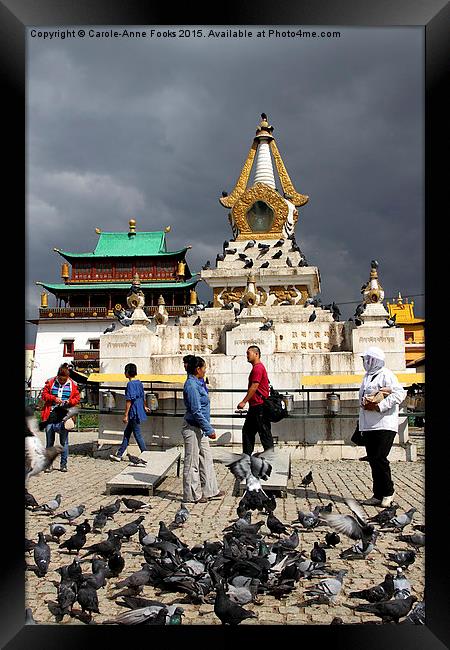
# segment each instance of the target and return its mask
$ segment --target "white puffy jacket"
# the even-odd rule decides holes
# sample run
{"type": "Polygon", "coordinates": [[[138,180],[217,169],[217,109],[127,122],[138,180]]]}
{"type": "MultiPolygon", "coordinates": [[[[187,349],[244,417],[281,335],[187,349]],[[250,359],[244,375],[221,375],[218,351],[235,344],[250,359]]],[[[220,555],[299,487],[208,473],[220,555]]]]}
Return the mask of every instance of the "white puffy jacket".
{"type": "Polygon", "coordinates": [[[359,393],[360,412],[359,413],[359,427],[360,431],[368,431],[381,429],[398,432],[399,420],[399,406],[404,400],[407,394],[400,384],[397,378],[393,372],[387,368],[383,367],[380,371],[372,376],[365,376],[361,385],[359,393]],[[383,399],[378,405],[380,411],[370,411],[362,408],[362,403],[364,395],[372,395],[379,390],[386,387],[390,388],[393,391],[383,399]]]}

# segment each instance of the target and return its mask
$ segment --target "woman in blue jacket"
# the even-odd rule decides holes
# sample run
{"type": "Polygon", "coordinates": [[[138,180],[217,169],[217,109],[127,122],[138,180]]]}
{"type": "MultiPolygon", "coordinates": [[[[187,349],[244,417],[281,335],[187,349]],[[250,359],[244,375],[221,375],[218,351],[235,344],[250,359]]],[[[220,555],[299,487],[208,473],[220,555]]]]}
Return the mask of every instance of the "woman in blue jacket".
{"type": "Polygon", "coordinates": [[[186,364],[186,370],[188,374],[183,390],[183,398],[186,409],[182,431],[184,443],[183,496],[183,502],[192,503],[205,503],[210,500],[221,498],[225,494],[219,491],[208,438],[215,439],[216,435],[210,421],[210,406],[208,393],[204,380],[206,369],[205,359],[193,355],[186,364]]]}

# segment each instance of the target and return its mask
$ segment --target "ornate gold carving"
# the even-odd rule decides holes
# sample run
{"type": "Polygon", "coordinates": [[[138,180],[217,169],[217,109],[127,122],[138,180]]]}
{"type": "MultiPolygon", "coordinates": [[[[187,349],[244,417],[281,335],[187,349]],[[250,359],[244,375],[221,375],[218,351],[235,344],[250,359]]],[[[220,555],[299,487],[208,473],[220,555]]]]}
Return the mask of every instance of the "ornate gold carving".
{"type": "MultiPolygon", "coordinates": [[[[297,192],[294,187],[285,167],[274,139],[270,143],[271,149],[283,190],[286,195],[290,195],[289,200],[296,206],[301,206],[307,203],[309,199],[308,195],[303,195],[297,192]]],[[[298,220],[298,213],[297,218],[298,220]]]]}
{"type": "Polygon", "coordinates": [[[240,175],[234,189],[228,196],[220,198],[219,201],[224,207],[231,208],[239,198],[246,190],[254,160],[257,148],[257,142],[254,141],[250,149],[240,175]]]}
{"type": "Polygon", "coordinates": [[[232,302],[239,302],[243,295],[245,290],[244,288],[237,288],[233,287],[232,289],[226,289],[222,292],[218,298],[220,298],[219,305],[220,306],[227,303],[232,302]]]}
{"type": "Polygon", "coordinates": [[[275,295],[275,300],[273,304],[277,305],[281,302],[287,300],[291,301],[291,304],[294,304],[295,298],[297,298],[297,292],[293,286],[287,287],[288,288],[277,286],[270,286],[270,294],[275,295]]]}
{"type": "Polygon", "coordinates": [[[239,230],[239,234],[236,238],[237,240],[256,239],[271,239],[281,237],[282,229],[287,219],[289,210],[287,203],[283,199],[274,189],[262,183],[256,183],[253,187],[247,190],[236,202],[232,210],[232,215],[236,225],[239,230]],[[261,200],[271,207],[274,213],[274,219],[270,230],[265,233],[256,233],[252,231],[246,217],[247,212],[255,202],[261,200]]]}
{"type": "Polygon", "coordinates": [[[267,293],[263,288],[259,288],[260,298],[260,300],[259,305],[262,306],[266,304],[268,298],[268,294],[267,293]]]}

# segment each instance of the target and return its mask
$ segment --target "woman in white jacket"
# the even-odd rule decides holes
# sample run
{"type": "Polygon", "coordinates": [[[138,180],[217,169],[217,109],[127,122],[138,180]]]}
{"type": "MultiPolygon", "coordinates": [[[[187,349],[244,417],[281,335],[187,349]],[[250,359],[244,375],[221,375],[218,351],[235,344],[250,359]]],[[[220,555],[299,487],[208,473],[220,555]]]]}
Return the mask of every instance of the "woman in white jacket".
{"type": "Polygon", "coordinates": [[[365,373],[359,392],[360,411],[359,416],[359,429],[362,433],[368,461],[372,470],[373,496],[364,502],[365,505],[376,505],[384,508],[390,506],[394,498],[394,490],[388,458],[399,424],[399,406],[406,396],[406,392],[401,386],[393,372],[385,367],[385,353],[379,348],[374,346],[369,348],[362,354],[365,373]]]}

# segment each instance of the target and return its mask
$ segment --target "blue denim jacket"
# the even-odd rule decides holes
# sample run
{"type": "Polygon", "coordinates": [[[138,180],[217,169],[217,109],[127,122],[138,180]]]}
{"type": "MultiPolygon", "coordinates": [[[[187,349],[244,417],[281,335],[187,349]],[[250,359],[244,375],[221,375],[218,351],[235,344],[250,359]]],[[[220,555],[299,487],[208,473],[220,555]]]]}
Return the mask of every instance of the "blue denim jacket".
{"type": "Polygon", "coordinates": [[[208,435],[214,431],[210,423],[210,404],[207,390],[204,386],[202,382],[193,375],[188,375],[183,390],[183,398],[186,409],[185,418],[188,423],[199,428],[203,431],[204,435],[208,435]]]}

